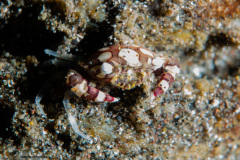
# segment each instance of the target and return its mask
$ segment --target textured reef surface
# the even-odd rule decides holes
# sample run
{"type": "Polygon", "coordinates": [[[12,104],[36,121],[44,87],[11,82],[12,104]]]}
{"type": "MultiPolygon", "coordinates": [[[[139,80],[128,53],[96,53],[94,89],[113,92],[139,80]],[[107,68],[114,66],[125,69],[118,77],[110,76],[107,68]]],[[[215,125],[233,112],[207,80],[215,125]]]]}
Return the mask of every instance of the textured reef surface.
{"type": "Polygon", "coordinates": [[[24,1],[5,0],[0,3],[0,146],[0,159],[9,158],[18,158],[91,159],[191,159],[238,159],[240,155],[240,23],[240,0],[194,0],[190,1],[180,0],[133,1],[129,0],[112,1],[108,0],[74,0],[24,1]],[[46,48],[56,51],[63,57],[70,54],[80,56],[80,63],[86,61],[88,57],[102,47],[110,46],[115,44],[134,45],[145,47],[159,55],[170,56],[178,60],[182,71],[176,76],[176,80],[166,93],[155,99],[151,99],[151,89],[157,83],[150,78],[145,80],[142,85],[126,91],[114,87],[106,83],[99,83],[100,89],[121,100],[116,103],[94,103],[76,97],[71,99],[72,113],[74,113],[80,130],[92,138],[92,142],[82,138],[75,133],[68,121],[62,102],[66,88],[65,81],[66,74],[70,68],[84,73],[83,69],[76,62],[66,61],[43,53],[46,48]],[[41,103],[48,118],[43,118],[36,107],[35,98],[42,86],[46,92],[41,103]]]}

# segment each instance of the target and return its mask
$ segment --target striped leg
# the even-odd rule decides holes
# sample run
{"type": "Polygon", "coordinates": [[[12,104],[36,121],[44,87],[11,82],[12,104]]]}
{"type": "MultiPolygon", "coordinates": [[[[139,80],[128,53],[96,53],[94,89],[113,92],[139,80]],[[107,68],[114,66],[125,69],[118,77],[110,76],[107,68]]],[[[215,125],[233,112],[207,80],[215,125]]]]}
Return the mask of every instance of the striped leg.
{"type": "Polygon", "coordinates": [[[87,100],[93,101],[96,102],[115,102],[119,101],[119,99],[111,96],[93,87],[89,86],[89,82],[83,78],[80,74],[73,70],[70,70],[67,76],[67,85],[71,87],[71,91],[75,93],[78,97],[81,97],[87,100]]]}
{"type": "Polygon", "coordinates": [[[155,97],[161,94],[166,92],[175,80],[175,78],[176,74],[180,73],[180,70],[179,65],[177,61],[173,59],[171,59],[165,63],[164,73],[160,76],[160,80],[158,84],[156,90],[155,88],[154,95],[155,97]]]}

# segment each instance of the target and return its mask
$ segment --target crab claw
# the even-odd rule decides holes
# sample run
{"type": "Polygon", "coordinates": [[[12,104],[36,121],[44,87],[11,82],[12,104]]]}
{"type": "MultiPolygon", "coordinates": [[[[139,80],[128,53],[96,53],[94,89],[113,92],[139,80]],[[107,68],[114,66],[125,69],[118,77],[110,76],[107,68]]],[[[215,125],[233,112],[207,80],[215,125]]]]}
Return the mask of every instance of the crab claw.
{"type": "Polygon", "coordinates": [[[68,86],[69,86],[71,91],[75,93],[78,97],[82,97],[84,99],[96,102],[118,102],[119,100],[119,98],[116,98],[109,95],[89,85],[89,82],[80,75],[80,74],[73,70],[70,70],[67,76],[67,82],[66,82],[68,86]]]}
{"type": "Polygon", "coordinates": [[[157,87],[157,88],[154,92],[154,96],[156,97],[161,94],[164,93],[163,89],[161,87],[157,87]]]}
{"type": "Polygon", "coordinates": [[[168,78],[167,80],[166,78],[166,73],[164,77],[165,79],[162,79],[159,83],[157,88],[154,92],[154,96],[156,97],[161,94],[167,91],[170,86],[172,81],[171,82],[168,78]]]}

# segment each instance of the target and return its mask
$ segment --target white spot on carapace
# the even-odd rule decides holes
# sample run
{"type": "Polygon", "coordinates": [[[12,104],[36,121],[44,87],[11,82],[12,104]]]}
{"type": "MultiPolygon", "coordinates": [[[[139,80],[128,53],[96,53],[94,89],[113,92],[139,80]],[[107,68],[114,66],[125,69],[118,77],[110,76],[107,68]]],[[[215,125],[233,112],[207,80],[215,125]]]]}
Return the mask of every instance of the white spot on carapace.
{"type": "Polygon", "coordinates": [[[99,91],[99,92],[96,98],[95,97],[95,102],[104,102],[106,96],[105,93],[104,93],[101,91],[99,91]]]}
{"type": "Polygon", "coordinates": [[[149,51],[145,49],[141,48],[140,49],[140,50],[142,53],[150,56],[153,57],[153,54],[149,51]]]}
{"type": "Polygon", "coordinates": [[[163,90],[165,93],[167,91],[169,87],[169,83],[165,80],[161,80],[160,84],[159,85],[163,90]]]}
{"type": "Polygon", "coordinates": [[[157,57],[152,60],[152,64],[156,66],[162,66],[163,65],[165,61],[161,58],[159,57],[157,57]]]}
{"type": "Polygon", "coordinates": [[[151,65],[152,63],[152,59],[150,58],[148,58],[148,65],[151,65]]]}
{"type": "Polygon", "coordinates": [[[119,57],[123,58],[127,63],[128,65],[133,67],[140,66],[142,65],[140,61],[139,60],[139,54],[135,51],[131,49],[121,49],[121,51],[119,53],[119,57]]]}
{"type": "Polygon", "coordinates": [[[105,74],[109,74],[112,73],[113,69],[113,66],[110,64],[105,62],[105,64],[104,62],[101,66],[101,72],[102,70],[103,74],[107,75],[105,74]]]}
{"type": "Polygon", "coordinates": [[[175,75],[179,73],[180,73],[180,68],[176,65],[172,66],[166,66],[165,68],[166,72],[170,73],[175,79],[175,75]]]}
{"type": "Polygon", "coordinates": [[[176,74],[180,73],[180,70],[178,66],[176,65],[172,66],[167,66],[164,68],[168,71],[166,72],[170,72],[171,74],[171,72],[176,74]]]}
{"type": "Polygon", "coordinates": [[[105,47],[98,50],[99,51],[105,51],[109,49],[109,47],[105,47]]]}
{"type": "Polygon", "coordinates": [[[104,52],[100,54],[98,58],[100,62],[104,62],[108,60],[108,59],[112,57],[112,53],[110,52],[104,52]]]}

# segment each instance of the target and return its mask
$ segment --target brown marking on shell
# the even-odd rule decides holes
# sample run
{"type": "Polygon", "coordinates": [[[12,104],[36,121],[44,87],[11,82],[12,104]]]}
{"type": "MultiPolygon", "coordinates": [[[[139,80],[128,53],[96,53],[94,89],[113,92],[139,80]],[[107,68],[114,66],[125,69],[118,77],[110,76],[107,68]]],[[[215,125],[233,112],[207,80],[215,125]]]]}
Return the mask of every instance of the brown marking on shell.
{"type": "Polygon", "coordinates": [[[149,66],[148,63],[148,58],[154,59],[152,58],[157,57],[154,55],[156,54],[151,51],[145,48],[133,46],[129,46],[128,48],[133,50],[137,52],[139,55],[139,60],[143,65],[144,68],[149,66]],[[141,52],[140,48],[144,49],[148,51],[153,54],[153,57],[149,55],[145,54],[141,52]]]}
{"type": "Polygon", "coordinates": [[[98,69],[94,70],[91,69],[94,68],[98,68],[96,67],[100,65],[94,66],[90,68],[89,68],[88,72],[90,76],[96,79],[106,81],[111,81],[111,80],[114,76],[120,72],[120,70],[118,66],[116,67],[114,63],[110,61],[108,62],[106,62],[112,65],[113,67],[113,69],[112,73],[104,75],[106,76],[102,78],[97,77],[97,75],[101,73],[100,66],[98,69]]]}
{"type": "Polygon", "coordinates": [[[110,74],[108,74],[106,75],[104,81],[109,81],[115,76],[119,73],[118,72],[114,72],[110,74]]]}
{"type": "MultiPolygon", "coordinates": [[[[161,83],[161,80],[166,80],[169,84],[170,87],[171,85],[174,81],[174,77],[169,73],[163,73],[165,74],[161,75],[160,81],[161,83]]],[[[159,85],[159,84],[158,83],[158,85],[159,85]]]]}
{"type": "Polygon", "coordinates": [[[109,49],[108,49],[104,51],[98,51],[90,57],[88,65],[90,66],[90,68],[97,65],[101,65],[102,62],[99,61],[98,58],[102,53],[106,52],[110,52],[112,53],[112,57],[107,60],[106,62],[109,62],[114,60],[115,61],[120,64],[124,64],[125,62],[124,60],[119,57],[118,58],[119,49],[119,45],[113,45],[115,46],[110,46],[109,49]]]}
{"type": "Polygon", "coordinates": [[[120,46],[118,45],[114,45],[116,46],[112,46],[110,51],[112,52],[112,58],[111,58],[107,61],[114,61],[121,65],[126,65],[126,61],[123,59],[119,57],[119,53],[122,48],[124,48],[121,44],[120,46]]]}
{"type": "Polygon", "coordinates": [[[174,77],[169,73],[164,73],[164,70],[165,66],[172,66],[177,65],[179,68],[179,64],[178,61],[173,58],[157,56],[156,57],[155,53],[145,48],[134,46],[115,45],[109,47],[103,51],[99,51],[91,57],[91,60],[89,64],[89,75],[96,79],[110,82],[114,85],[124,89],[129,88],[131,88],[131,87],[125,87],[130,85],[131,84],[132,88],[136,85],[137,85],[143,81],[144,77],[149,75],[152,71],[155,75],[155,76],[160,78],[160,82],[163,78],[164,79],[171,84],[173,83],[174,79],[174,77]],[[104,75],[106,76],[101,78],[95,77],[101,72],[99,68],[95,72],[91,71],[91,68],[93,68],[97,65],[101,65],[103,63],[99,61],[98,56],[105,52],[111,52],[112,56],[112,57],[106,60],[105,62],[112,64],[113,68],[113,69],[112,73],[104,75]],[[127,65],[127,62],[119,56],[119,53],[121,49],[130,49],[138,53],[139,55],[139,60],[142,64],[142,66],[134,67],[127,65]],[[152,63],[148,63],[148,61],[152,62],[154,58],[156,58],[157,57],[164,58],[164,64],[159,68],[155,70],[154,71],[154,67],[152,63]],[[130,69],[131,69],[137,74],[130,75],[126,72],[130,69]],[[144,73],[142,72],[147,73],[144,75],[139,73],[144,73]],[[142,51],[140,50],[143,49],[142,51]]]}
{"type": "Polygon", "coordinates": [[[140,68],[151,68],[151,65],[148,64],[148,59],[151,58],[151,59],[155,57],[155,53],[147,49],[143,48],[144,49],[148,51],[153,54],[153,57],[149,55],[142,53],[140,50],[141,47],[131,46],[117,45],[113,45],[115,46],[108,47],[109,49],[103,51],[99,51],[93,55],[90,59],[90,64],[89,62],[90,69],[93,66],[103,63],[99,61],[98,58],[102,53],[106,52],[110,52],[112,53],[112,57],[107,60],[107,62],[115,61],[116,62],[122,66],[127,65],[126,61],[120,57],[119,58],[119,53],[121,49],[131,49],[139,54],[139,60],[142,64],[143,62],[143,66],[139,67],[140,68]]]}

